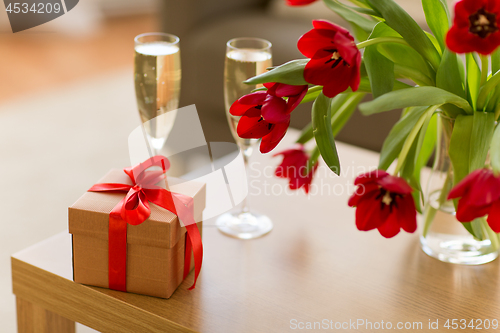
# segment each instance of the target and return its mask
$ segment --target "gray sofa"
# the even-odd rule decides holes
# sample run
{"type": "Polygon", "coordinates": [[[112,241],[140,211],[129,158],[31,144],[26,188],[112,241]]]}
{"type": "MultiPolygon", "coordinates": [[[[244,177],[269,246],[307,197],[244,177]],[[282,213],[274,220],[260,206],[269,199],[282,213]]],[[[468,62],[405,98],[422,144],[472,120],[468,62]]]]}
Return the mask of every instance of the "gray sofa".
{"type": "MultiPolygon", "coordinates": [[[[303,58],[295,44],[301,35],[312,28],[310,18],[326,18],[345,25],[340,18],[331,13],[319,2],[310,8],[286,8],[283,0],[163,0],[162,17],[162,30],[179,36],[181,40],[182,81],[181,106],[196,104],[202,123],[207,141],[231,141],[232,139],[225,116],[223,94],[223,71],[225,55],[225,43],[230,39],[236,37],[259,37],[273,42],[273,64],[277,65],[296,58],[303,58]]],[[[400,116],[398,110],[368,117],[363,116],[357,112],[336,139],[373,150],[379,150],[387,133],[400,116]]],[[[292,115],[292,127],[301,128],[309,122],[311,105],[309,103],[300,106],[292,115]]]]}

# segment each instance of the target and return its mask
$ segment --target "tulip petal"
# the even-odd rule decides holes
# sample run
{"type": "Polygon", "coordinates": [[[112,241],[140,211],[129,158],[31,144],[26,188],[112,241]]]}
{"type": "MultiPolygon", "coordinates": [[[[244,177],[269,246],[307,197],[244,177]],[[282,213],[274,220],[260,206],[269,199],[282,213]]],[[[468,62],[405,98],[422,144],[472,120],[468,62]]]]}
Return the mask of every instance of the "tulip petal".
{"type": "MultiPolygon", "coordinates": [[[[478,173],[473,178],[473,183],[471,183],[468,189],[468,200],[477,206],[481,206],[488,205],[500,198],[500,180],[494,176],[492,170],[482,169],[482,172],[478,173]]],[[[471,175],[475,173],[473,172],[471,175]]]]}
{"type": "Polygon", "coordinates": [[[498,200],[492,204],[487,220],[488,223],[491,229],[496,233],[500,233],[500,200],[498,200]]]}
{"type": "Polygon", "coordinates": [[[243,96],[238,100],[241,104],[254,106],[261,105],[265,100],[268,95],[266,91],[259,91],[246,95],[243,96]]]}
{"type": "Polygon", "coordinates": [[[361,199],[365,196],[369,194],[370,192],[379,190],[381,188],[375,183],[366,183],[368,184],[363,184],[359,185],[348,201],[348,206],[352,207],[356,207],[361,199]]]}
{"type": "Polygon", "coordinates": [[[268,122],[275,124],[278,123],[285,122],[289,121],[290,117],[286,112],[287,110],[287,106],[285,100],[281,98],[269,95],[264,102],[261,110],[263,118],[268,122]]]}
{"type": "Polygon", "coordinates": [[[459,200],[456,215],[457,220],[461,222],[470,222],[477,218],[485,216],[489,211],[492,205],[480,206],[476,206],[470,203],[468,196],[464,196],[459,200]]]}
{"type": "Polygon", "coordinates": [[[359,88],[360,83],[361,79],[360,74],[361,61],[361,53],[358,53],[356,59],[356,64],[352,67],[354,67],[352,71],[351,72],[350,86],[353,91],[357,91],[359,88]]]}
{"type": "Polygon", "coordinates": [[[294,85],[282,84],[278,84],[275,91],[275,96],[280,97],[289,97],[298,95],[302,94],[304,90],[307,91],[307,85],[294,85]]]}
{"type": "Polygon", "coordinates": [[[391,238],[397,235],[400,231],[400,227],[398,223],[398,215],[396,212],[392,212],[388,217],[384,223],[378,227],[377,228],[381,235],[386,238],[391,238]]]}
{"type": "Polygon", "coordinates": [[[269,152],[273,150],[279,143],[285,135],[289,126],[289,122],[283,123],[272,124],[271,132],[263,137],[260,146],[260,152],[264,154],[269,152]]]}
{"type": "Polygon", "coordinates": [[[280,155],[282,155],[284,156],[297,154],[301,152],[305,152],[304,148],[305,147],[301,144],[296,143],[290,148],[274,154],[273,157],[280,155]]]}
{"type": "Polygon", "coordinates": [[[290,114],[301,102],[307,93],[308,91],[307,86],[302,86],[306,88],[300,93],[302,94],[290,97],[289,98],[287,102],[287,114],[290,114]]]}
{"type": "Polygon", "coordinates": [[[342,58],[351,66],[355,64],[356,58],[359,53],[360,53],[354,42],[354,41],[350,35],[348,36],[341,34],[335,34],[334,40],[335,46],[339,53],[342,58]]]}
{"type": "Polygon", "coordinates": [[[317,0],[286,0],[286,4],[289,6],[304,6],[312,3],[317,0]]]}
{"type": "Polygon", "coordinates": [[[314,28],[317,29],[331,30],[345,35],[349,35],[350,33],[348,30],[340,26],[326,20],[313,20],[312,23],[314,28]]]}
{"type": "Polygon", "coordinates": [[[388,191],[400,194],[410,194],[413,190],[403,178],[397,177],[390,175],[385,176],[387,177],[380,178],[377,182],[378,184],[388,191]]]}
{"type": "Polygon", "coordinates": [[[481,174],[485,172],[485,170],[483,169],[479,169],[474,171],[468,175],[459,182],[450,192],[448,196],[448,200],[458,198],[464,196],[465,193],[468,192],[470,187],[474,184],[476,177],[480,176],[481,174]]]}
{"type": "Polygon", "coordinates": [[[273,82],[268,82],[263,84],[267,89],[267,94],[269,95],[276,96],[276,89],[279,85],[279,83],[273,82]]]}
{"type": "Polygon", "coordinates": [[[374,170],[363,174],[359,176],[355,179],[354,185],[358,185],[376,181],[382,178],[387,176],[388,174],[386,171],[382,170],[374,170]]]}
{"type": "Polygon", "coordinates": [[[362,198],[358,203],[356,210],[356,225],[359,230],[364,231],[368,231],[376,228],[383,224],[387,219],[389,215],[389,210],[388,206],[381,204],[380,200],[375,199],[380,193],[377,191],[373,191],[362,198]]]}
{"type": "Polygon", "coordinates": [[[312,58],[318,49],[328,48],[332,46],[331,42],[335,36],[335,32],[326,30],[318,31],[320,30],[313,29],[306,33],[298,40],[297,47],[302,54],[308,58],[312,58]]]}
{"type": "Polygon", "coordinates": [[[237,128],[237,132],[238,136],[242,138],[249,139],[253,138],[257,139],[269,134],[272,128],[272,124],[269,123],[262,119],[260,110],[253,108],[248,111],[241,118],[238,124],[237,128]]]}
{"type": "Polygon", "coordinates": [[[231,115],[236,116],[241,116],[247,112],[247,111],[253,107],[253,106],[246,105],[242,104],[237,100],[231,106],[229,111],[231,115]]]}
{"type": "Polygon", "coordinates": [[[308,160],[308,156],[303,152],[299,152],[285,156],[281,164],[276,168],[275,175],[281,178],[296,178],[300,168],[303,168],[306,164],[308,160]]]}
{"type": "Polygon", "coordinates": [[[396,211],[397,219],[399,224],[406,232],[411,233],[415,232],[417,228],[417,223],[416,216],[417,214],[413,197],[411,195],[407,195],[402,198],[395,198],[397,205],[396,211]]]}

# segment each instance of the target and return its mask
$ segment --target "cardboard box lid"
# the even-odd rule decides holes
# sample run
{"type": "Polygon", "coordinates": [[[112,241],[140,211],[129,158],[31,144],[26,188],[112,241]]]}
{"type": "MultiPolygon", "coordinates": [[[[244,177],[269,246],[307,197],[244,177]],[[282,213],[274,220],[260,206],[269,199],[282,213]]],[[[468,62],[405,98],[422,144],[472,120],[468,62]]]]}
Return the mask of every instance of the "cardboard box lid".
{"type": "MultiPolygon", "coordinates": [[[[125,197],[126,193],[98,192],[85,192],[69,209],[68,215],[69,221],[69,233],[74,234],[80,234],[108,240],[109,212],[125,197]]],[[[140,225],[134,226],[127,224],[127,243],[158,247],[169,248],[173,247],[185,233],[186,229],[181,226],[176,215],[150,202],[151,216],[140,225]]],[[[170,191],[184,194],[194,199],[194,212],[195,222],[202,221],[202,212],[205,207],[205,183],[189,181],[171,177],[167,177],[170,191]]],[[[120,169],[113,169],[96,183],[119,183],[132,185],[130,178],[120,169]]],[[[156,184],[165,188],[165,181],[156,184]]]]}

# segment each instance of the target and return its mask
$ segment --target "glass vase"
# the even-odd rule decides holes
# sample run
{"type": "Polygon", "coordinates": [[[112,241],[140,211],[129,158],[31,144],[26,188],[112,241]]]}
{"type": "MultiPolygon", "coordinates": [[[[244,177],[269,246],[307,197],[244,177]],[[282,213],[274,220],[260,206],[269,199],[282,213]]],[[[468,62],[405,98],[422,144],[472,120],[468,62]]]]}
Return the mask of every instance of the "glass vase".
{"type": "Polygon", "coordinates": [[[454,120],[441,113],[437,113],[437,144],[434,163],[424,194],[424,205],[423,213],[420,217],[422,223],[420,240],[423,251],[430,256],[445,262],[472,265],[483,264],[494,260],[498,255],[498,241],[490,241],[490,237],[496,237],[487,224],[485,218],[477,219],[470,225],[474,232],[480,239],[473,236],[455,216],[455,208],[453,200],[447,200],[448,195],[453,186],[453,168],[449,154],[449,149],[454,120]]]}

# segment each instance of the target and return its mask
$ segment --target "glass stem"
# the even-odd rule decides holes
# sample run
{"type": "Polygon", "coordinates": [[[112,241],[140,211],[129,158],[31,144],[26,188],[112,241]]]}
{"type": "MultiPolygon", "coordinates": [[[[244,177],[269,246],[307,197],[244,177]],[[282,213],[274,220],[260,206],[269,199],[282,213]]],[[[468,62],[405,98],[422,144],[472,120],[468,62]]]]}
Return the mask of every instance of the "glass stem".
{"type": "MultiPolygon", "coordinates": [[[[248,187],[250,179],[249,164],[249,159],[252,154],[253,150],[253,147],[245,145],[243,145],[239,148],[241,148],[243,156],[245,172],[246,172],[247,184],[248,187]]],[[[241,213],[247,213],[249,212],[248,201],[248,194],[243,200],[241,206],[241,213]]]]}

